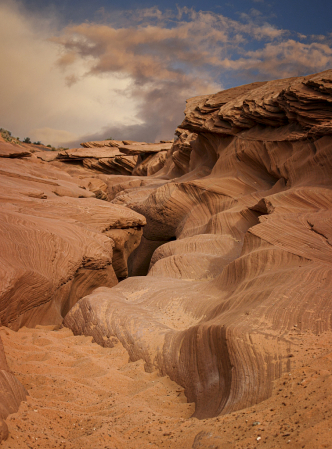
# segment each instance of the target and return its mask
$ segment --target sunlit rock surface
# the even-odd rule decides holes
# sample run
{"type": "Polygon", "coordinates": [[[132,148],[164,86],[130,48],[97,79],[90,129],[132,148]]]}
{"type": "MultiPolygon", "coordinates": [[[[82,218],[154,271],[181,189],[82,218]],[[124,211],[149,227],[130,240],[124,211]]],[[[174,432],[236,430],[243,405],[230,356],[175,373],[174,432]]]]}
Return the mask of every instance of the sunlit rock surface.
{"type": "Polygon", "coordinates": [[[57,156],[57,159],[65,161],[68,160],[81,160],[93,158],[99,160],[97,159],[109,158],[121,155],[121,152],[116,147],[104,146],[106,147],[86,148],[77,148],[60,151],[57,156]]]}
{"type": "Polygon", "coordinates": [[[107,139],[109,140],[99,141],[95,141],[85,142],[81,143],[81,146],[85,148],[92,148],[111,147],[118,147],[124,143],[123,141],[114,140],[112,139],[107,139]]]}
{"type": "Polygon", "coordinates": [[[123,153],[129,155],[138,155],[143,154],[158,153],[161,151],[169,150],[172,146],[172,142],[167,142],[163,143],[157,143],[155,144],[151,143],[139,144],[139,143],[120,146],[119,145],[119,150],[123,153]]]}
{"type": "Polygon", "coordinates": [[[143,359],[147,371],[159,370],[184,387],[186,396],[196,404],[195,417],[205,418],[240,410],[267,399],[271,394],[274,381],[296,365],[302,334],[320,335],[331,332],[332,246],[332,119],[332,70],[317,75],[247,85],[207,96],[196,97],[188,101],[185,119],[177,131],[179,138],[168,152],[164,167],[143,184],[138,177],[104,180],[112,204],[125,205],[147,218],[140,246],[131,254],[128,266],[132,275],[149,275],[130,278],[111,288],[101,287],[77,303],[66,316],[65,324],[77,334],[92,335],[95,341],[104,346],[111,346],[114,335],[121,341],[133,361],[143,359]]]}

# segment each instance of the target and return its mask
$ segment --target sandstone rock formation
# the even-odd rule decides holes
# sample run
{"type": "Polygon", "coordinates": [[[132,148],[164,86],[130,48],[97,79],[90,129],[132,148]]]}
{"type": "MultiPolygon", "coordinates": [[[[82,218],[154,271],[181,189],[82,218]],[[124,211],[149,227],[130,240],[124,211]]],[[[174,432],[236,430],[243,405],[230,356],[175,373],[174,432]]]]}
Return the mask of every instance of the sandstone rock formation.
{"type": "Polygon", "coordinates": [[[56,160],[60,151],[39,151],[34,153],[34,156],[46,162],[50,162],[56,160]]]}
{"type": "Polygon", "coordinates": [[[172,141],[164,141],[157,144],[152,144],[127,140],[121,141],[110,140],[106,141],[87,142],[80,144],[85,148],[79,148],[63,150],[56,153],[56,157],[39,153],[36,156],[46,161],[51,161],[55,159],[65,162],[81,162],[85,168],[95,171],[107,174],[111,174],[149,176],[159,171],[165,164],[167,151],[171,149],[172,145],[172,141]]]}
{"type": "Polygon", "coordinates": [[[32,152],[30,148],[27,148],[27,146],[20,145],[16,145],[6,142],[2,137],[0,133],[0,158],[16,158],[27,157],[31,156],[32,152]]]}
{"type": "MultiPolygon", "coordinates": [[[[30,327],[43,324],[61,324],[65,315],[77,301],[100,285],[113,286],[128,275],[127,260],[131,252],[139,245],[143,227],[146,222],[144,217],[127,208],[101,201],[107,199],[106,184],[96,178],[90,178],[85,170],[85,179],[72,176],[52,165],[53,157],[43,157],[29,150],[29,144],[24,147],[0,141],[0,152],[3,157],[0,170],[0,324],[16,330],[24,325],[30,327]]],[[[25,390],[9,370],[0,340],[0,440],[7,437],[7,428],[4,420],[8,414],[16,412],[20,403],[25,397],[25,390]]],[[[44,152],[51,156],[55,152],[44,152]]]]}
{"type": "Polygon", "coordinates": [[[102,283],[109,286],[117,284],[116,274],[121,278],[126,276],[128,256],[138,243],[145,221],[144,217],[128,209],[96,199],[94,193],[82,187],[81,180],[73,177],[36,159],[31,158],[23,160],[6,158],[1,165],[0,176],[0,202],[1,206],[0,221],[1,271],[0,306],[0,315],[2,324],[16,329],[24,325],[33,326],[37,324],[61,323],[64,316],[76,301],[102,283]],[[112,261],[114,254],[116,260],[112,261]]]}
{"type": "Polygon", "coordinates": [[[85,142],[81,143],[81,146],[85,148],[92,148],[111,147],[118,147],[123,144],[123,141],[119,141],[111,139],[107,139],[109,140],[99,141],[95,141],[85,142]]]}
{"type": "Polygon", "coordinates": [[[6,422],[4,421],[8,415],[18,411],[21,401],[25,400],[27,393],[25,389],[19,381],[15,377],[9,368],[4,351],[2,340],[0,339],[0,442],[8,437],[8,428],[6,422]]]}
{"type": "Polygon", "coordinates": [[[125,156],[121,154],[110,158],[103,158],[97,159],[88,158],[83,160],[83,166],[89,169],[107,174],[131,175],[137,163],[137,156],[125,156]]]}
{"type": "Polygon", "coordinates": [[[331,332],[332,251],[331,247],[332,101],[332,70],[317,75],[246,85],[210,96],[201,96],[188,101],[185,120],[178,129],[179,138],[168,153],[164,167],[156,174],[148,185],[141,186],[135,179],[121,183],[118,179],[108,182],[108,191],[113,191],[113,204],[125,205],[148,218],[140,246],[129,256],[130,275],[149,275],[129,278],[112,288],[101,287],[75,305],[65,318],[65,324],[77,334],[91,335],[102,346],[111,346],[113,337],[119,338],[133,360],[144,359],[146,371],[157,369],[185,388],[187,399],[196,403],[195,417],[205,418],[236,411],[261,402],[271,395],[273,382],[294,366],[299,345],[299,336],[304,333],[318,334],[331,332]]]}
{"type": "Polygon", "coordinates": [[[156,154],[148,154],[143,157],[140,154],[138,157],[138,161],[132,173],[133,175],[142,176],[150,176],[160,171],[163,167],[166,161],[167,151],[161,151],[156,154]]]}
{"type": "Polygon", "coordinates": [[[121,155],[121,153],[117,147],[113,147],[105,146],[106,147],[88,148],[77,148],[65,150],[59,152],[57,158],[62,161],[82,161],[88,158],[96,159],[109,158],[121,155]]]}
{"type": "MultiPolygon", "coordinates": [[[[331,365],[329,343],[332,339],[332,265],[332,70],[317,75],[252,84],[188,100],[184,121],[177,130],[177,141],[155,144],[127,141],[88,142],[84,148],[62,151],[57,158],[42,158],[27,146],[22,149],[4,142],[0,178],[0,323],[15,330],[23,326],[64,324],[76,335],[90,336],[109,353],[121,342],[132,362],[144,364],[145,373],[167,375],[181,387],[189,402],[195,402],[195,418],[211,418],[231,413],[239,419],[241,410],[253,410],[253,405],[272,420],[273,401],[283,407],[273,388],[290,374],[298,381],[293,390],[300,394],[302,373],[310,366],[322,380],[319,397],[329,397],[323,390],[323,382],[331,377],[324,373],[331,365]],[[320,357],[325,368],[313,361],[313,356],[320,357]]],[[[191,448],[217,447],[219,443],[204,426],[189,436],[191,448]]],[[[17,406],[25,391],[18,387],[9,401],[17,406]]],[[[10,385],[4,385],[5,395],[10,394],[10,385]]]]}
{"type": "Polygon", "coordinates": [[[138,155],[145,154],[158,153],[161,151],[169,150],[172,146],[171,142],[167,143],[152,144],[135,144],[120,146],[119,149],[122,153],[129,155],[138,155]]]}

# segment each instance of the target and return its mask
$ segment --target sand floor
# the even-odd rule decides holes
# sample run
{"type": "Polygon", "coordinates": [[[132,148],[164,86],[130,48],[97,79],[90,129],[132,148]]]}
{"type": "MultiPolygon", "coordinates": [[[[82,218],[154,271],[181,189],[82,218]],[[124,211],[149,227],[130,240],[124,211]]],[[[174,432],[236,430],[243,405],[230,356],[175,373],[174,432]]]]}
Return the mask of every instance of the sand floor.
{"type": "Polygon", "coordinates": [[[16,414],[6,418],[10,434],[8,440],[2,443],[2,448],[25,448],[108,449],[137,448],[226,449],[255,448],[261,446],[265,448],[332,448],[332,334],[295,336],[299,339],[298,353],[294,355],[293,370],[276,382],[272,397],[253,407],[213,419],[199,420],[190,417],[194,411],[194,404],[188,404],[182,388],[167,377],[161,377],[156,373],[145,373],[143,361],[128,362],[128,354],[119,342],[112,348],[103,348],[92,342],[90,337],[74,336],[68,328],[39,327],[35,329],[24,328],[17,332],[1,327],[0,334],[3,340],[9,366],[28,391],[29,395],[16,414]]]}

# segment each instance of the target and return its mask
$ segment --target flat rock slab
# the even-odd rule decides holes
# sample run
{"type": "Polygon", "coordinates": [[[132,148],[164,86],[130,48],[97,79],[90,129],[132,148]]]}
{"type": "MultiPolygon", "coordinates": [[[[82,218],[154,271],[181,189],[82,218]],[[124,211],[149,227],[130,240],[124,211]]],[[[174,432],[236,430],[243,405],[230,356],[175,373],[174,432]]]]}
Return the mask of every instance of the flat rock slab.
{"type": "Polygon", "coordinates": [[[168,150],[172,147],[172,142],[167,142],[169,143],[148,144],[140,145],[128,145],[120,146],[119,149],[122,153],[129,155],[137,155],[147,153],[157,153],[161,151],[168,150]]]}
{"type": "Polygon", "coordinates": [[[5,158],[15,158],[30,157],[31,155],[31,151],[27,149],[20,146],[12,145],[8,143],[1,141],[0,142],[0,157],[5,158]]]}
{"type": "Polygon", "coordinates": [[[61,151],[41,151],[39,152],[34,153],[34,154],[36,157],[46,162],[50,162],[55,160],[60,152],[61,151]]]}
{"type": "Polygon", "coordinates": [[[82,160],[86,158],[93,158],[98,159],[105,158],[109,158],[117,156],[121,156],[122,154],[117,147],[109,147],[106,146],[98,148],[78,148],[67,150],[62,151],[58,154],[57,159],[64,160],[82,160]]]}
{"type": "Polygon", "coordinates": [[[110,147],[117,147],[123,144],[123,141],[115,140],[105,140],[103,141],[95,141],[85,142],[81,143],[81,146],[85,148],[98,148],[107,146],[110,147]]]}
{"type": "Polygon", "coordinates": [[[149,143],[145,142],[141,142],[130,140],[123,140],[123,145],[146,145],[149,143]]]}

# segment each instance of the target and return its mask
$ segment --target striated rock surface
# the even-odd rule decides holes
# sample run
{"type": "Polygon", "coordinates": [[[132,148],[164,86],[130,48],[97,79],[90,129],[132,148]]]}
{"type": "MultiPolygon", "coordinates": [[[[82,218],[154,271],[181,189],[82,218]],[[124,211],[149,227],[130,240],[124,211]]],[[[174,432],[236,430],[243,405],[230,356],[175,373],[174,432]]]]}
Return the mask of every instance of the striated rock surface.
{"type": "Polygon", "coordinates": [[[23,326],[33,326],[37,324],[59,324],[76,301],[101,285],[114,286],[122,278],[127,275],[127,259],[131,251],[138,245],[145,221],[144,217],[127,208],[96,199],[94,189],[100,198],[106,194],[101,181],[87,179],[86,184],[91,184],[91,191],[86,189],[82,180],[74,177],[44,162],[30,158],[26,160],[5,158],[1,164],[0,177],[0,312],[1,324],[16,329],[23,326]]]}
{"type": "Polygon", "coordinates": [[[56,159],[62,162],[74,162],[83,164],[84,167],[92,171],[116,175],[127,175],[150,176],[159,171],[165,164],[167,151],[171,149],[173,141],[162,142],[155,144],[141,142],[137,142],[129,140],[119,141],[109,140],[111,141],[90,142],[82,143],[83,148],[68,149],[57,152],[55,157],[39,152],[36,156],[43,160],[50,162],[56,159]]]}
{"type": "Polygon", "coordinates": [[[169,150],[172,146],[172,142],[168,142],[164,143],[160,143],[158,144],[148,143],[141,144],[135,143],[137,144],[130,144],[122,146],[119,147],[119,150],[123,153],[129,155],[138,155],[148,153],[158,153],[161,151],[169,150]]]}
{"type": "MultiPolygon", "coordinates": [[[[244,409],[267,399],[272,394],[273,382],[297,366],[302,334],[331,335],[332,248],[331,243],[332,193],[332,70],[317,75],[252,84],[189,100],[184,121],[177,131],[179,138],[168,152],[164,166],[145,186],[136,178],[110,181],[108,191],[113,204],[126,205],[147,218],[140,246],[130,255],[129,271],[134,276],[111,288],[101,287],[77,303],[66,316],[65,323],[76,334],[91,335],[101,346],[112,347],[112,338],[117,337],[127,350],[132,361],[143,359],[148,373],[156,369],[182,386],[189,401],[195,401],[195,417],[207,418],[244,409]]],[[[311,356],[305,352],[301,363],[308,363],[311,356]]]]}
{"type": "MultiPolygon", "coordinates": [[[[23,326],[31,327],[42,324],[61,324],[65,315],[78,299],[93,291],[99,285],[111,286],[117,285],[119,279],[127,276],[127,258],[139,243],[145,221],[144,217],[124,207],[110,204],[95,198],[107,199],[106,184],[100,180],[91,178],[84,181],[41,161],[37,152],[33,154],[20,146],[0,141],[0,150],[6,150],[0,169],[0,324],[16,330],[23,326]]],[[[21,401],[26,398],[26,391],[8,367],[0,339],[0,441],[8,437],[6,419],[8,415],[18,411],[21,401]]]]}
{"type": "Polygon", "coordinates": [[[118,147],[123,144],[123,141],[119,141],[110,139],[110,140],[99,141],[95,141],[85,142],[81,143],[81,146],[85,148],[91,148],[110,147],[118,147]]]}
{"type": "Polygon", "coordinates": [[[331,91],[332,78],[331,69],[318,74],[267,82],[249,84],[224,91],[211,96],[202,96],[191,99],[187,102],[186,117],[182,125],[183,128],[202,132],[206,131],[229,135],[243,135],[247,138],[274,141],[297,140],[313,136],[323,136],[332,133],[331,116],[331,91]],[[269,127],[262,130],[260,126],[269,127]]]}
{"type": "Polygon", "coordinates": [[[156,154],[149,154],[142,158],[142,156],[138,156],[138,161],[132,173],[135,176],[151,176],[159,171],[163,168],[166,161],[167,151],[161,151],[156,154]]]}
{"type": "Polygon", "coordinates": [[[97,160],[91,158],[87,158],[83,160],[83,166],[86,168],[107,174],[131,175],[137,163],[137,156],[129,156],[120,155],[110,158],[101,158],[97,160]]]}

